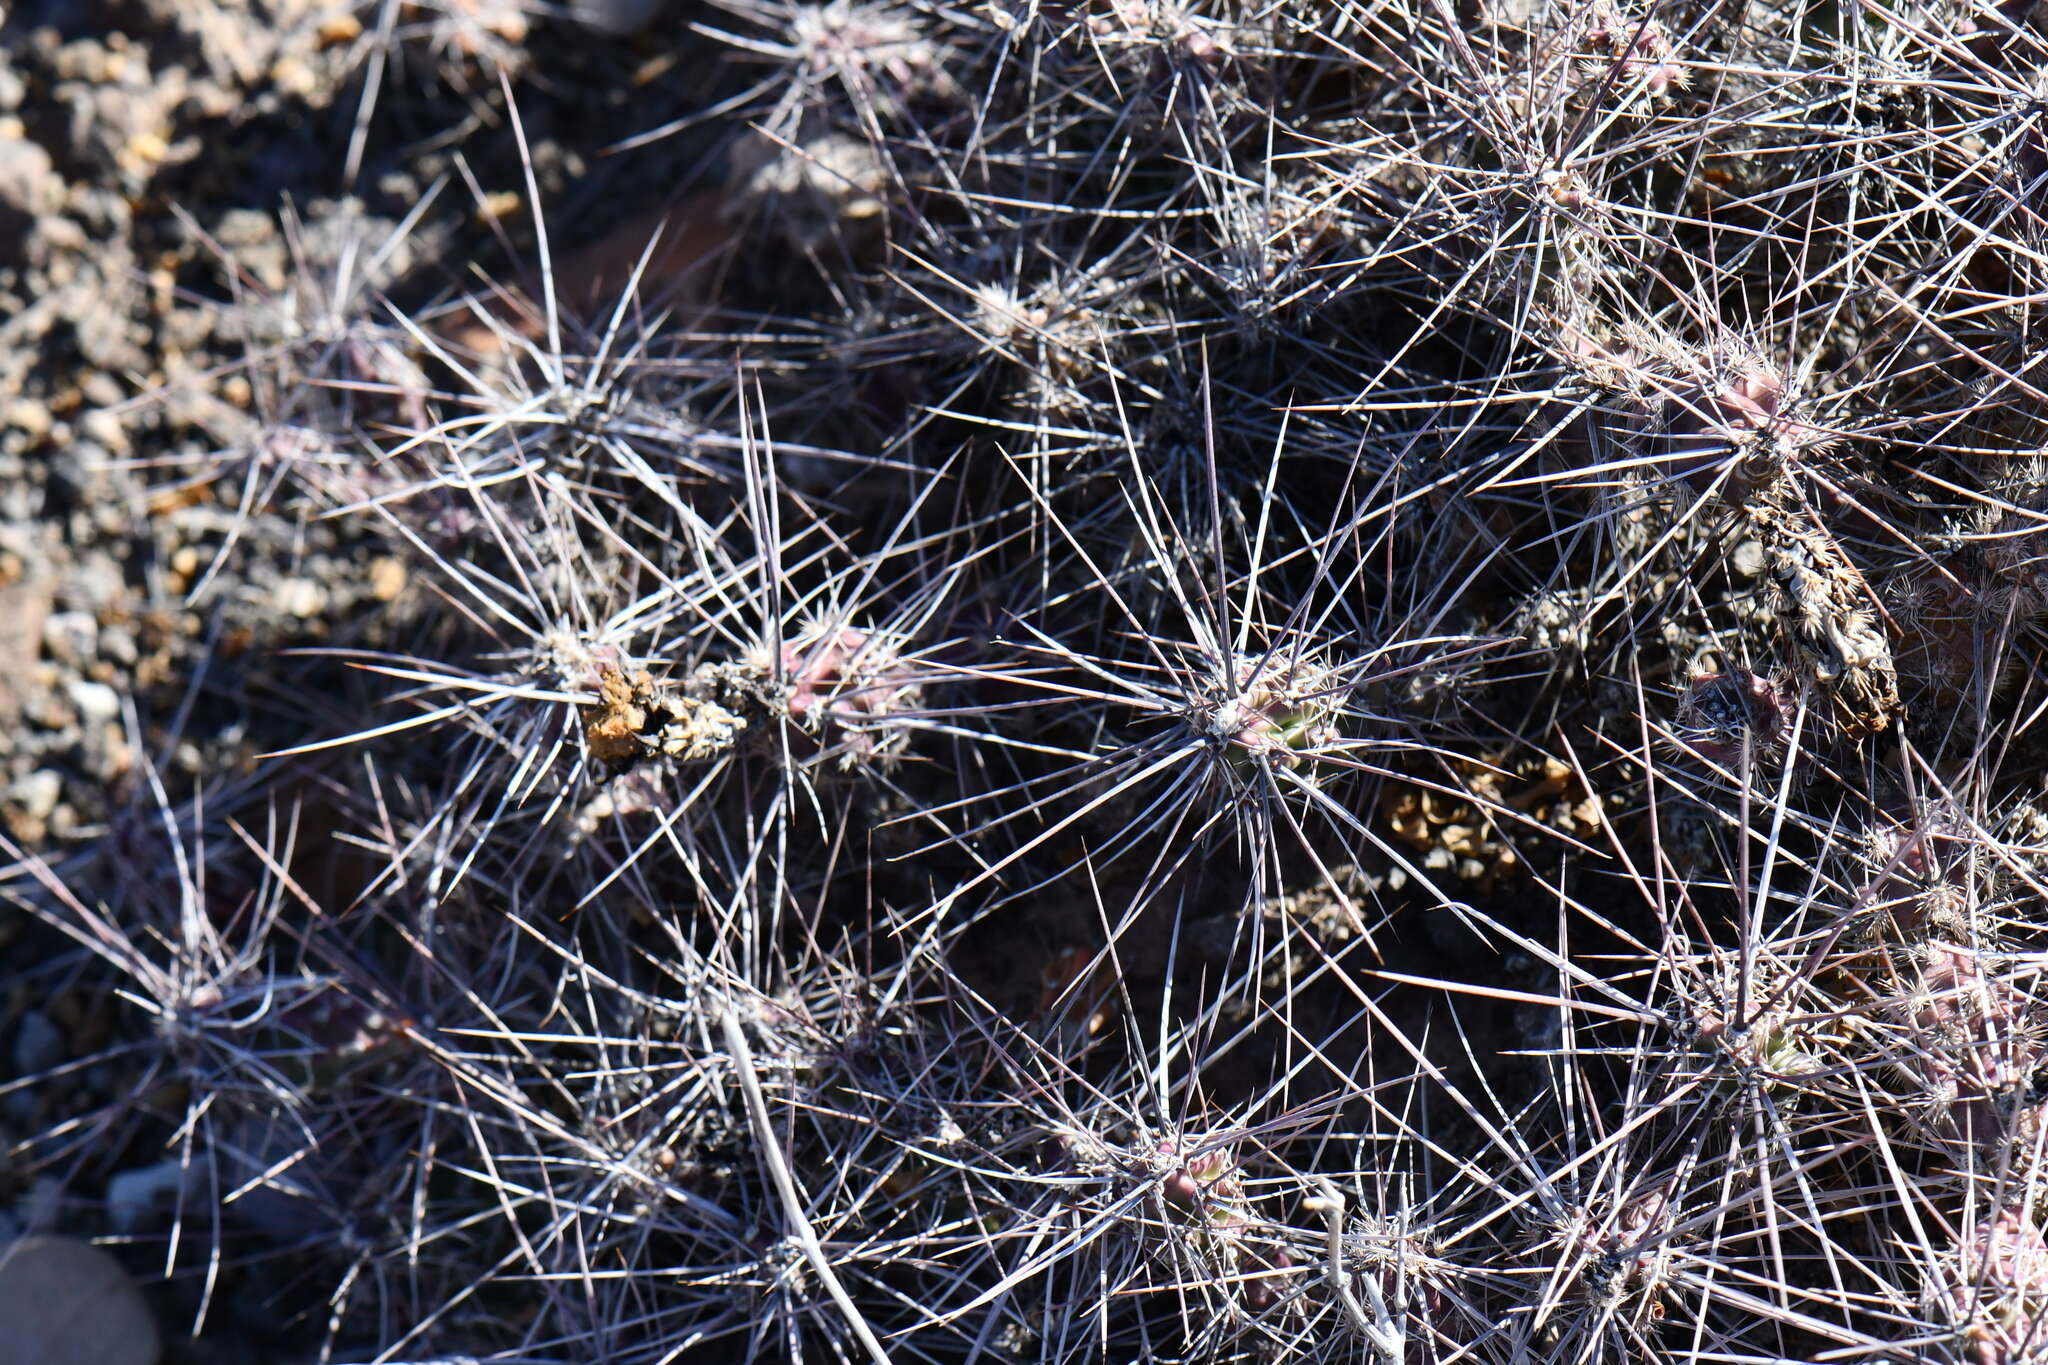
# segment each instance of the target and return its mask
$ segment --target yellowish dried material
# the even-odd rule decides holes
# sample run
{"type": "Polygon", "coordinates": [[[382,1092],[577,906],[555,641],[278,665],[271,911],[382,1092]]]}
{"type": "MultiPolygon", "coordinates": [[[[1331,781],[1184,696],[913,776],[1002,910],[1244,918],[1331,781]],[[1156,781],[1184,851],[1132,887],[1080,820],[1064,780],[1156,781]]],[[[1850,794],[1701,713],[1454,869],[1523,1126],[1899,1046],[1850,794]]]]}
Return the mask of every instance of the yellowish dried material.
{"type": "Polygon", "coordinates": [[[628,763],[645,753],[638,738],[646,723],[646,711],[637,698],[652,686],[651,678],[643,670],[629,678],[615,669],[607,668],[600,681],[600,705],[586,710],[586,742],[593,756],[607,763],[628,763]]]}
{"type": "Polygon", "coordinates": [[[591,754],[602,761],[622,766],[656,755],[698,762],[730,751],[747,729],[747,721],[716,701],[660,688],[644,669],[629,675],[608,665],[600,673],[600,702],[585,712],[585,738],[591,754]]]}

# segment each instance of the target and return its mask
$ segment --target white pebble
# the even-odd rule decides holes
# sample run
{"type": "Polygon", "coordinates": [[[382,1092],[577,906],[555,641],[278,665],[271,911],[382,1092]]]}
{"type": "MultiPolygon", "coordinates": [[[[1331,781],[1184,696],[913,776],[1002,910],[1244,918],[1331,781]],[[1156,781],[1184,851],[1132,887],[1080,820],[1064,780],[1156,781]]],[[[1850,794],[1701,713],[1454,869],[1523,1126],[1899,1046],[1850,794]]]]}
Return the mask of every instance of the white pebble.
{"type": "Polygon", "coordinates": [[[327,597],[325,590],[311,579],[299,577],[281,580],[273,589],[272,600],[277,609],[293,617],[304,619],[319,615],[326,605],[327,597]]]}
{"type": "Polygon", "coordinates": [[[180,1161],[174,1158],[147,1166],[120,1172],[108,1180],[104,1200],[109,1223],[115,1231],[125,1234],[136,1232],[157,1215],[169,1209],[178,1193],[186,1187],[187,1171],[180,1161]]]}
{"type": "Polygon", "coordinates": [[[10,784],[6,793],[7,799],[32,821],[45,821],[55,809],[61,797],[62,776],[53,769],[41,769],[30,773],[10,784]]]}
{"type": "Polygon", "coordinates": [[[114,688],[105,684],[82,680],[75,680],[66,685],[67,694],[85,722],[103,724],[116,720],[121,714],[120,696],[114,688]]]}

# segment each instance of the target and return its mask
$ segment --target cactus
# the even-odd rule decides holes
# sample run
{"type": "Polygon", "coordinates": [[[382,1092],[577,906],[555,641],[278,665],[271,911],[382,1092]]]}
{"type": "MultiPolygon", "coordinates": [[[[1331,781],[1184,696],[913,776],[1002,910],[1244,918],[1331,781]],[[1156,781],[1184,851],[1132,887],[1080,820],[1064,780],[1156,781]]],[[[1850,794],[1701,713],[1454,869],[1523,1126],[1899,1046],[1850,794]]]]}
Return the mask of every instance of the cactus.
{"type": "MultiPolygon", "coordinates": [[[[0,1083],[0,1188],[20,1210],[60,1208],[148,1261],[199,1339],[275,1286],[283,1355],[368,1360],[1592,1361],[2037,1358],[2048,1283],[2043,1237],[2044,545],[2041,36],[2022,6],[1719,7],[1662,0],[1250,7],[1231,0],[711,1],[629,32],[560,5],[390,4],[338,45],[365,80],[338,131],[350,173],[446,187],[225,303],[256,417],[132,457],[213,539],[177,562],[178,593],[221,617],[145,669],[70,620],[37,629],[126,689],[76,761],[106,771],[96,826],[36,815],[37,772],[0,782],[4,895],[28,951],[0,1027],[23,1072],[0,1083]],[[267,571],[316,554],[330,567],[295,631],[247,626],[267,571]]],[[[36,714],[106,705],[86,675],[36,714]]]]}

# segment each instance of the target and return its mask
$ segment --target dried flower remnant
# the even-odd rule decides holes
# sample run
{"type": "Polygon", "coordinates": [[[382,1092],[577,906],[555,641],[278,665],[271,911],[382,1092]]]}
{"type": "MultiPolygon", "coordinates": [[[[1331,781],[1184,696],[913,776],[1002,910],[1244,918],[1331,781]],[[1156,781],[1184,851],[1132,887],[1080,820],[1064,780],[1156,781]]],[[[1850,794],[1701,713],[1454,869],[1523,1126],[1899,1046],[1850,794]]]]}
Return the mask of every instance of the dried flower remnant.
{"type": "Polygon", "coordinates": [[[1803,461],[1823,455],[1830,441],[1789,413],[1790,384],[1784,370],[1731,343],[1710,356],[1671,337],[1637,327],[1612,346],[1601,342],[1579,323],[1566,323],[1562,358],[1596,388],[1623,398],[1630,415],[1611,433],[1641,451],[1645,426],[1657,436],[1650,446],[1669,477],[1714,500],[1762,550],[1764,571],[1778,593],[1782,628],[1809,682],[1832,701],[1836,726],[1851,739],[1887,730],[1901,712],[1896,663],[1871,590],[1810,497],[1803,461]]]}
{"type": "Polygon", "coordinates": [[[1872,591],[1803,491],[1796,477],[1800,454],[1818,452],[1822,443],[1801,437],[1781,412],[1786,390],[1783,377],[1757,361],[1738,366],[1728,382],[1679,400],[1666,425],[1672,451],[1688,456],[1681,473],[1697,486],[1718,486],[1720,503],[1735,513],[1764,552],[1765,571],[1781,593],[1780,621],[1813,682],[1835,702],[1836,718],[1845,735],[1858,737],[1886,730],[1901,709],[1891,645],[1877,619],[1872,591]]]}
{"type": "Polygon", "coordinates": [[[626,766],[658,755],[696,762],[730,752],[747,728],[747,721],[713,699],[658,685],[645,669],[627,675],[614,664],[601,665],[598,704],[585,709],[585,739],[592,756],[613,766],[626,766]]]}
{"type": "Polygon", "coordinates": [[[1886,730],[1902,709],[1890,643],[1875,616],[1870,589],[1835,539],[1802,500],[1794,501],[1781,486],[1772,496],[1755,498],[1745,509],[1748,522],[1765,551],[1768,572],[1782,593],[1781,624],[1801,655],[1813,680],[1835,701],[1838,724],[1852,738],[1886,730]]]}
{"type": "Polygon", "coordinates": [[[1383,790],[1379,810],[1394,837],[1423,855],[1423,866],[1428,872],[1451,871],[1462,881],[1488,887],[1524,871],[1521,857],[1500,815],[1514,811],[1534,823],[1583,839],[1598,838],[1603,824],[1603,798],[1589,790],[1571,766],[1554,757],[1523,752],[1491,755],[1487,761],[1458,760],[1451,767],[1471,797],[1464,800],[1430,787],[1394,781],[1383,790]]]}
{"type": "Polygon", "coordinates": [[[1801,456],[1819,453],[1825,443],[1802,434],[1783,413],[1787,382],[1779,372],[1754,359],[1736,364],[1723,382],[1674,395],[1665,423],[1669,448],[1686,459],[1675,471],[1699,488],[1718,487],[1719,501],[1742,520],[1750,536],[1763,548],[1766,572],[1783,597],[1779,617],[1811,680],[1835,702],[1836,718],[1845,735],[1858,737],[1886,730],[1901,710],[1891,646],[1875,614],[1874,594],[1804,492],[1796,476],[1801,456]]]}
{"type": "Polygon", "coordinates": [[[594,757],[620,768],[652,756],[697,761],[727,754],[744,739],[773,744],[775,734],[797,739],[792,756],[806,763],[825,756],[843,771],[896,760],[906,748],[910,730],[898,721],[922,705],[924,677],[888,635],[844,626],[810,626],[777,646],[757,645],[736,662],[705,662],[678,681],[656,681],[646,669],[629,672],[614,661],[593,661],[596,702],[584,708],[585,740],[594,757]]]}
{"type": "Polygon", "coordinates": [[[1587,79],[1605,80],[1611,71],[1618,83],[1629,87],[1640,81],[1651,100],[1662,101],[1689,85],[1689,72],[1676,60],[1676,49],[1666,28],[1653,14],[1634,19],[1612,4],[1598,3],[1592,9],[1592,26],[1586,34],[1587,47],[1600,58],[1587,64],[1587,79]]]}
{"type": "Polygon", "coordinates": [[[643,671],[629,679],[615,668],[606,668],[600,684],[600,702],[593,708],[587,708],[585,714],[585,739],[593,756],[606,763],[626,764],[645,755],[640,737],[647,724],[647,710],[639,701],[652,691],[652,678],[643,671]]]}

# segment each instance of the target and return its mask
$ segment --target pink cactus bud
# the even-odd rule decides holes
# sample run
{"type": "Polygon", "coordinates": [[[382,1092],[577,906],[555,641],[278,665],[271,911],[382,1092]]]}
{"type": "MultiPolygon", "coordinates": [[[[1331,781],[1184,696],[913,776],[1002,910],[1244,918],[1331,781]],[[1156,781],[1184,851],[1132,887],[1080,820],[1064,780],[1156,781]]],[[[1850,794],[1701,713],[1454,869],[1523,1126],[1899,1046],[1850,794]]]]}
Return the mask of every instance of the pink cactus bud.
{"type": "Polygon", "coordinates": [[[1676,716],[1679,739],[1688,749],[1725,768],[1737,764],[1746,743],[1754,757],[1776,757],[1789,726],[1794,705],[1781,684],[1745,669],[1735,668],[1725,672],[1703,674],[1694,678],[1680,698],[1676,716]]]}

